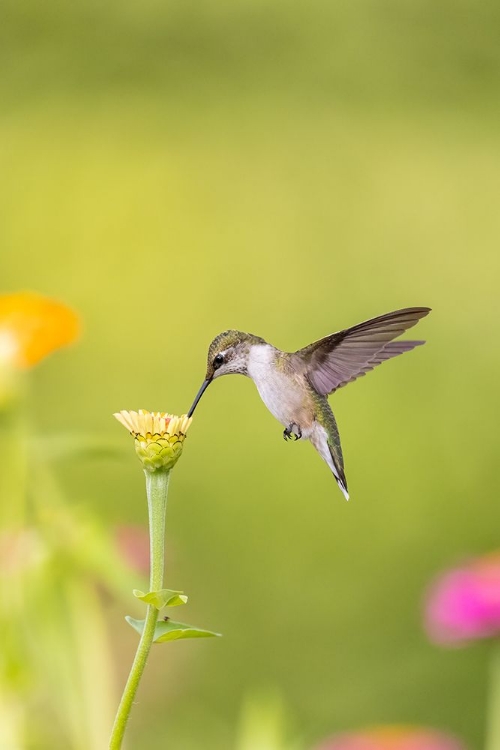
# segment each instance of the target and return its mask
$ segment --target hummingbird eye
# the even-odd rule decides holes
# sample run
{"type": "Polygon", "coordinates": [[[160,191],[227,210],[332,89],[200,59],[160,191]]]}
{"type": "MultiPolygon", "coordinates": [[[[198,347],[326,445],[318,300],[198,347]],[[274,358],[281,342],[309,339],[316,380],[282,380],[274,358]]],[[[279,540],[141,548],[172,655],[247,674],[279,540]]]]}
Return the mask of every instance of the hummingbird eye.
{"type": "Polygon", "coordinates": [[[213,361],[213,365],[215,369],[219,368],[223,363],[224,361],[224,357],[221,353],[217,354],[213,361]]]}

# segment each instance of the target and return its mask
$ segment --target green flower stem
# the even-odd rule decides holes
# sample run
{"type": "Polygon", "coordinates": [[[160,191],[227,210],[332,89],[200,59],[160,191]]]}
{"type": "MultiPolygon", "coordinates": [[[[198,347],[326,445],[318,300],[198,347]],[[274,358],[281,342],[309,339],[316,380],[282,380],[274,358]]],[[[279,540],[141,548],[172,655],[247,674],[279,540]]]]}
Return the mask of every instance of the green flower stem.
{"type": "Polygon", "coordinates": [[[493,652],[491,657],[490,674],[490,689],[488,711],[488,716],[486,750],[500,750],[500,643],[496,643],[493,648],[493,652]]]}
{"type": "MultiPolygon", "coordinates": [[[[147,495],[149,512],[150,544],[150,591],[159,591],[163,586],[165,535],[165,520],[170,470],[159,470],[152,472],[145,470],[147,495]]],[[[143,630],[127,682],[122,697],[114,723],[109,746],[109,750],[117,750],[121,748],[126,726],[141,677],[144,671],[153,640],[159,611],[153,606],[149,604],[143,630]]]]}

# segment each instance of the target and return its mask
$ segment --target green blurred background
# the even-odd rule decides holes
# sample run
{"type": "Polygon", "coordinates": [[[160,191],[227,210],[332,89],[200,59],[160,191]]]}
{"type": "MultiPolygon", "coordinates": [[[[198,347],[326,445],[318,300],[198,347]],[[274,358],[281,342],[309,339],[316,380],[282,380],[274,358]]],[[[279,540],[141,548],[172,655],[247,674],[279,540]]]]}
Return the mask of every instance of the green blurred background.
{"type": "MultiPolygon", "coordinates": [[[[184,619],[224,633],[224,639],[160,646],[150,662],[130,724],[130,747],[230,750],[235,747],[243,704],[262,691],[272,690],[284,704],[289,734],[311,744],[329,733],[377,723],[420,722],[456,732],[474,749],[483,742],[488,646],[448,652],[429,645],[421,626],[422,597],[429,581],[441,568],[498,546],[498,314],[500,6],[479,0],[307,2],[213,0],[209,2],[82,2],[3,0],[0,30],[0,266],[2,291],[32,289],[62,299],[80,312],[86,329],[78,346],[52,357],[33,373],[34,413],[44,431],[78,429],[127,440],[110,415],[121,408],[186,411],[203,378],[207,345],[219,331],[231,327],[255,332],[288,351],[363,319],[406,305],[430,305],[434,313],[417,328],[428,346],[377,370],[332,398],[341,431],[352,502],[346,503],[323,462],[307,444],[286,444],[249,380],[229,377],[214,384],[202,401],[172,482],[168,515],[167,584],[191,595],[184,619]]],[[[143,479],[131,449],[122,461],[73,462],[60,471],[73,504],[92,509],[109,525],[146,522],[143,479]]],[[[137,637],[124,623],[122,602],[108,611],[119,690],[128,670],[137,637]]]]}

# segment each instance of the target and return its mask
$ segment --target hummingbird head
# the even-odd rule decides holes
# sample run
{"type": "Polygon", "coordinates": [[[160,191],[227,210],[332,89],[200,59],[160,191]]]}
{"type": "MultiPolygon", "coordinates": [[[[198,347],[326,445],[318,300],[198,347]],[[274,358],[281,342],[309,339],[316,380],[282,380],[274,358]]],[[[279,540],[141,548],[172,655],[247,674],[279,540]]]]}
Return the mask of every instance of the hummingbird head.
{"type": "Polygon", "coordinates": [[[189,411],[189,417],[191,417],[201,397],[208,386],[216,377],[227,374],[247,374],[247,367],[250,350],[252,345],[266,342],[261,338],[244,332],[233,330],[229,330],[221,333],[213,339],[209,347],[205,379],[189,411]]]}

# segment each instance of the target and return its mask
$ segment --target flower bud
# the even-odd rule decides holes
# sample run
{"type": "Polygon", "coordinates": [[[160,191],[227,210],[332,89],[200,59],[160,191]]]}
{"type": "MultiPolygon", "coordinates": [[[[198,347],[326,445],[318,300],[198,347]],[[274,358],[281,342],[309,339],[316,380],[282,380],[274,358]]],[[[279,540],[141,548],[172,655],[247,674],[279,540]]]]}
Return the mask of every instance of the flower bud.
{"type": "Polygon", "coordinates": [[[161,470],[170,470],[175,464],[181,455],[186,434],[192,420],[185,415],[177,416],[166,413],[141,410],[137,411],[122,411],[114,415],[118,421],[126,427],[135,439],[135,446],[136,452],[145,469],[150,472],[161,470]]]}

